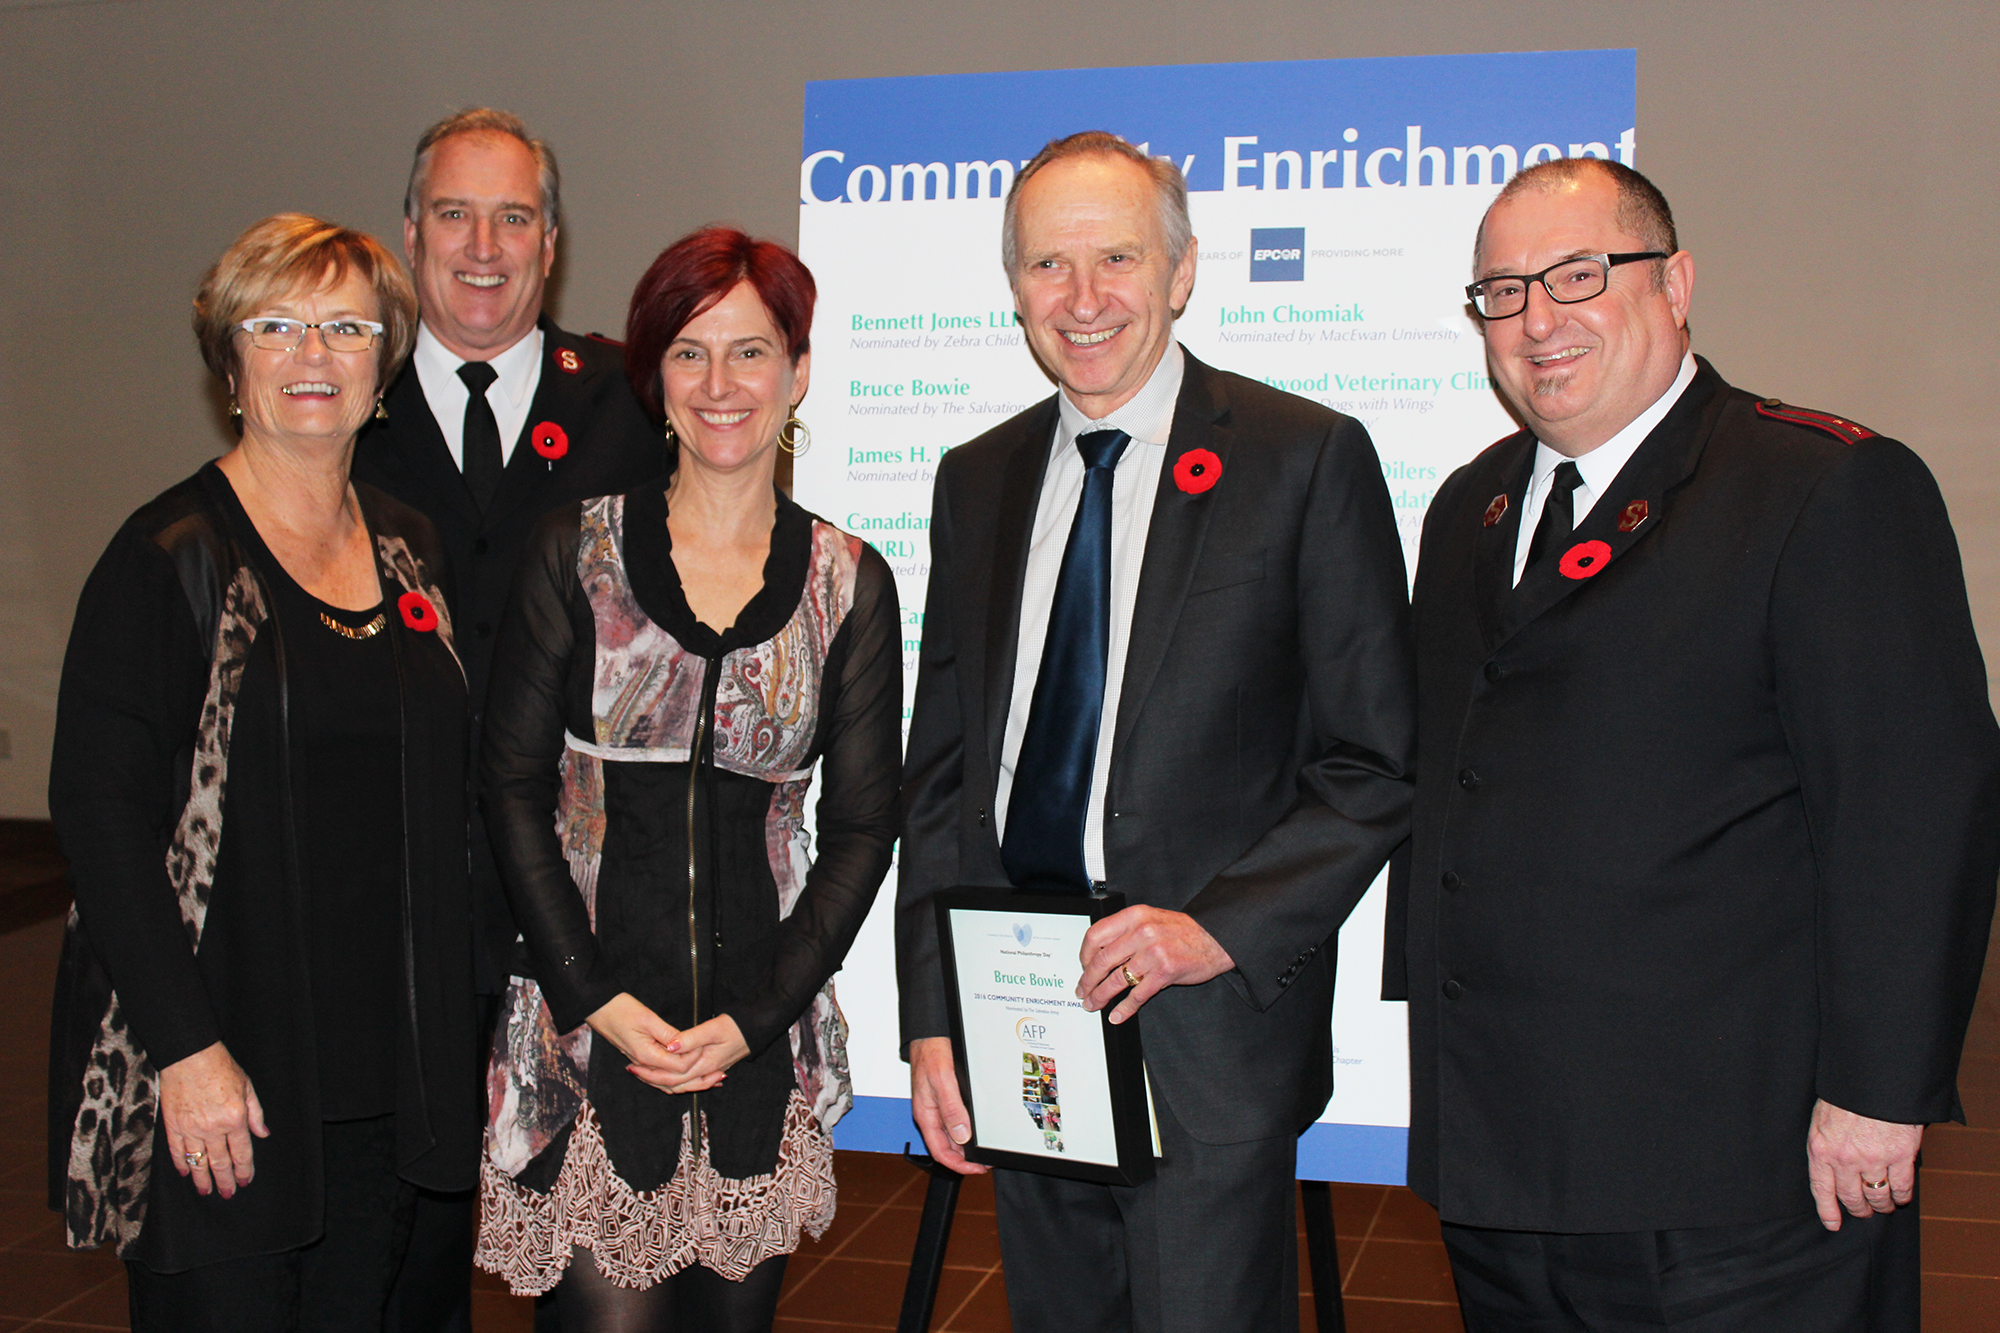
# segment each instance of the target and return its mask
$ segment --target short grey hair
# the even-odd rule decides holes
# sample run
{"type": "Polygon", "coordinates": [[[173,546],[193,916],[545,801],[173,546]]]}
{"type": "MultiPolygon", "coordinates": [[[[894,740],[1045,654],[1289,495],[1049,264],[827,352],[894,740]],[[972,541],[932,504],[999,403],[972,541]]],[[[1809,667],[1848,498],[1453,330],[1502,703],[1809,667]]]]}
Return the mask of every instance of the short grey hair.
{"type": "MultiPolygon", "coordinates": [[[[1647,177],[1620,162],[1588,156],[1546,160],[1511,177],[1483,214],[1476,236],[1472,263],[1476,279],[1486,217],[1501,204],[1531,189],[1547,195],[1592,173],[1608,177],[1617,191],[1615,222],[1620,229],[1639,239],[1644,248],[1672,255],[1680,249],[1671,207],[1661,191],[1647,177]]],[[[1655,290],[1663,288],[1665,264],[1663,260],[1650,262],[1655,290]]]]}
{"type": "Polygon", "coordinates": [[[1145,170],[1154,185],[1161,227],[1174,264],[1180,261],[1195,237],[1189,213],[1185,178],[1171,159],[1150,157],[1118,135],[1093,129],[1048,142],[1016,177],[1007,195],[1003,217],[1002,260],[1011,288],[1016,282],[1020,257],[1018,233],[1018,199],[1028,180],[1052,163],[1073,157],[1102,156],[1121,158],[1145,170]]]}
{"type": "Polygon", "coordinates": [[[426,129],[417,142],[406,190],[405,217],[414,223],[419,221],[420,197],[427,180],[432,154],[437,145],[450,137],[475,133],[494,133],[517,139],[530,153],[536,162],[545,230],[553,231],[560,222],[560,171],[553,149],[544,141],[532,135],[521,118],[509,112],[491,107],[472,107],[456,112],[426,129]]]}

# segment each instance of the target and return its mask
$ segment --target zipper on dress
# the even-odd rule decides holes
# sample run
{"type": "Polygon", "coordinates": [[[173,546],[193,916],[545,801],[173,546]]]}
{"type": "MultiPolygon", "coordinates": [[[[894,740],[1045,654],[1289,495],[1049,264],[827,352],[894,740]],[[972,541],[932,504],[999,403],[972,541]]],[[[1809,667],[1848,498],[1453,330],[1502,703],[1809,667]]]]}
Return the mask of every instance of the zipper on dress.
{"type": "MultiPolygon", "coordinates": [[[[689,754],[689,766],[687,780],[686,825],[688,867],[688,931],[691,989],[691,1025],[698,1025],[701,1021],[697,903],[696,799],[702,748],[711,718],[713,703],[710,690],[718,663],[711,661],[708,665],[702,693],[702,705],[697,715],[697,727],[689,754]]],[[[689,1118],[695,1159],[699,1160],[702,1143],[702,1128],[698,1092],[690,1094],[689,1118]]]]}

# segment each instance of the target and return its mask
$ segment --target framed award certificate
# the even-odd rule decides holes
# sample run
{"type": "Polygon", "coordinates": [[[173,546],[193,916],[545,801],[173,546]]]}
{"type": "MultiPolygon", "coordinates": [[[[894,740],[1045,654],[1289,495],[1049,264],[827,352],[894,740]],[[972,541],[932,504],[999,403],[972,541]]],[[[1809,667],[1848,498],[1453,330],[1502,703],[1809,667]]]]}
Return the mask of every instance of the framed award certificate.
{"type": "Polygon", "coordinates": [[[1123,908],[1123,897],[1046,896],[998,890],[950,890],[935,897],[956,1070],[973,1131],[964,1156],[975,1162],[1109,1184],[1141,1184],[1154,1174],[1154,1141],[1137,1024],[1110,1025],[1106,1011],[1088,1013],[1076,996],[1083,938],[1092,923],[1123,908]]]}

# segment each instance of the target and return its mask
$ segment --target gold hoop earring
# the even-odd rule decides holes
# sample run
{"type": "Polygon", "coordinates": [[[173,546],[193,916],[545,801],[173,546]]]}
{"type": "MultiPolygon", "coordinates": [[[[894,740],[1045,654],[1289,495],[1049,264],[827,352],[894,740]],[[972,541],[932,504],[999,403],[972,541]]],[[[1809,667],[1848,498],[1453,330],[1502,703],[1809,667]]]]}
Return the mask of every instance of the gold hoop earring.
{"type": "Polygon", "coordinates": [[[795,457],[805,454],[811,447],[811,431],[798,416],[794,410],[777,433],[776,442],[779,448],[789,455],[795,457]]]}
{"type": "Polygon", "coordinates": [[[376,421],[385,421],[389,419],[389,415],[382,399],[379,396],[375,405],[373,416],[376,421]]]}

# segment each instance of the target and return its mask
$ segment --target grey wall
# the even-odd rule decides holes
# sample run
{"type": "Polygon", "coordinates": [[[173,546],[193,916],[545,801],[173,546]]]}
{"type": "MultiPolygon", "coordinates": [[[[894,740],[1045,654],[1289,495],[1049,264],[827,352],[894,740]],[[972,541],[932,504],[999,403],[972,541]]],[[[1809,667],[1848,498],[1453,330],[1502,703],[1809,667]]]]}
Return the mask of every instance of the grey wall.
{"type": "MultiPolygon", "coordinates": [[[[1532,3],[1013,0],[1013,4],[821,3],[350,3],[136,0],[21,8],[9,0],[0,9],[0,711],[13,756],[0,761],[0,815],[41,816],[57,669],[76,592],[104,543],[128,511],[220,450],[226,437],[186,327],[187,298],[205,265],[249,221],[286,208],[317,212],[394,239],[409,145],[423,125],[457,106],[485,101],[515,109],[559,148],[567,182],[556,312],[572,328],[618,330],[631,283],[658,248],[693,225],[726,218],[789,241],[795,236],[801,85],[812,79],[1009,69],[1627,46],[1639,49],[1639,165],[1665,188],[1698,261],[1695,343],[1737,384],[1848,415],[1907,441],[1931,463],[1950,501],[1989,658],[2000,652],[2000,473],[1994,459],[1990,369],[2000,358],[2000,266],[1993,234],[2000,7],[1971,0],[1897,4],[1690,0],[1641,7],[1532,3]]],[[[1078,81],[1076,126],[1092,123],[1089,84],[1078,81]]],[[[1526,86],[1521,98],[1560,98],[1561,88],[1526,86]]]]}

